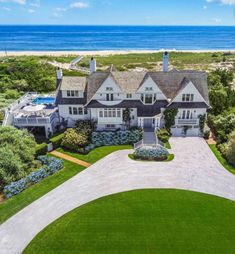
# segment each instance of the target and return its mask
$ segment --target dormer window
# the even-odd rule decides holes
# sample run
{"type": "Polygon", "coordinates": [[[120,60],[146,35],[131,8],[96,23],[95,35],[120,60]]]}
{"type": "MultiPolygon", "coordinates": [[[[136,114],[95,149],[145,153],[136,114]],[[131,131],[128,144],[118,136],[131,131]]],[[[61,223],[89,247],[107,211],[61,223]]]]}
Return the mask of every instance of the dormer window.
{"type": "Polygon", "coordinates": [[[194,94],[183,94],[182,97],[182,101],[185,102],[193,102],[194,100],[194,94]]]}
{"type": "Polygon", "coordinates": [[[106,91],[113,91],[113,88],[111,87],[106,87],[106,91]]]}
{"type": "Polygon", "coordinates": [[[141,94],[141,101],[145,104],[150,105],[154,104],[157,98],[157,94],[153,94],[147,93],[149,94],[141,94]]]}
{"type": "Polygon", "coordinates": [[[128,99],[131,99],[132,98],[132,94],[130,93],[128,93],[127,96],[128,99]]]}
{"type": "Polygon", "coordinates": [[[106,101],[114,101],[114,95],[112,94],[106,94],[106,101]]]}
{"type": "Polygon", "coordinates": [[[145,91],[149,91],[147,92],[152,91],[153,91],[153,88],[151,87],[146,87],[145,91]]]}

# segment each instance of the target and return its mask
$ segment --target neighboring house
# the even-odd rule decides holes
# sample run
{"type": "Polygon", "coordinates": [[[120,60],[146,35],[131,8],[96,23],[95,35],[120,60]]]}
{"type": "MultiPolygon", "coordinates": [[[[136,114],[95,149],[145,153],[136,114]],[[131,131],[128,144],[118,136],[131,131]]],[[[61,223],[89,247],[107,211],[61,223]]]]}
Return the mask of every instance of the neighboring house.
{"type": "Polygon", "coordinates": [[[168,52],[164,53],[163,68],[163,72],[123,72],[113,71],[113,68],[106,72],[96,72],[96,64],[95,59],[91,58],[91,74],[88,78],[80,77],[63,77],[61,69],[57,71],[58,85],[56,104],[58,106],[60,118],[62,123],[69,127],[73,127],[78,119],[92,119],[96,121],[98,130],[105,130],[126,129],[126,123],[123,118],[123,114],[127,108],[130,113],[130,126],[133,126],[152,129],[156,129],[164,127],[164,118],[163,114],[164,110],[172,108],[178,109],[178,113],[175,120],[175,125],[172,129],[173,136],[181,136],[187,128],[187,135],[192,136],[197,136],[200,134],[199,123],[199,116],[205,114],[209,106],[207,75],[205,72],[193,71],[178,71],[176,70],[168,71],[169,59],[168,52]]]}

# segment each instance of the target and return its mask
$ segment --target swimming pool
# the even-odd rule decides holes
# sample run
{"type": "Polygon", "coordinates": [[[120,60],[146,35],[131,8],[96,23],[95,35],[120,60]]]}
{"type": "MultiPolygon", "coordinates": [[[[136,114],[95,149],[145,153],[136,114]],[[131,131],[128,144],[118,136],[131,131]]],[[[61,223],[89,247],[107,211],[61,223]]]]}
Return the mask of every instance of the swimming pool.
{"type": "Polygon", "coordinates": [[[55,98],[53,97],[39,97],[33,100],[33,103],[37,105],[44,104],[54,104],[55,102],[55,98]]]}

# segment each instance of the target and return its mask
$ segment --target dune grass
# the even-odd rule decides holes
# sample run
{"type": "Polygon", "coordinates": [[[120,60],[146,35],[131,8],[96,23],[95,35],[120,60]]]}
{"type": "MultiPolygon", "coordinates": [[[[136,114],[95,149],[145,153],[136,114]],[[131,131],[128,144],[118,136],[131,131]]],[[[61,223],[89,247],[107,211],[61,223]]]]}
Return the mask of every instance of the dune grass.
{"type": "Polygon", "coordinates": [[[102,198],[76,209],[62,217],[50,225],[40,233],[36,237],[29,245],[24,252],[24,254],[47,254],[78,253],[95,254],[100,253],[104,254],[117,253],[139,254],[150,253],[167,254],[172,253],[177,254],[188,253],[192,254],[205,253],[210,254],[235,253],[235,243],[234,239],[235,229],[235,203],[228,200],[204,194],[178,190],[138,190],[114,195],[102,198]]]}

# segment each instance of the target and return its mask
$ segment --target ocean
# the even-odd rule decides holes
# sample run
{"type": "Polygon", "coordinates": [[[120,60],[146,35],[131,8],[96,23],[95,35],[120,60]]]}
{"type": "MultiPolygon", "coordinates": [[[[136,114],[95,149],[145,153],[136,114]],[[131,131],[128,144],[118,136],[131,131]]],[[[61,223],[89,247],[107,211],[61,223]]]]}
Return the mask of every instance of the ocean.
{"type": "Polygon", "coordinates": [[[73,51],[124,50],[159,50],[163,49],[174,50],[224,50],[235,49],[235,26],[228,27],[220,26],[6,26],[4,25],[0,27],[0,51],[73,51]]]}

